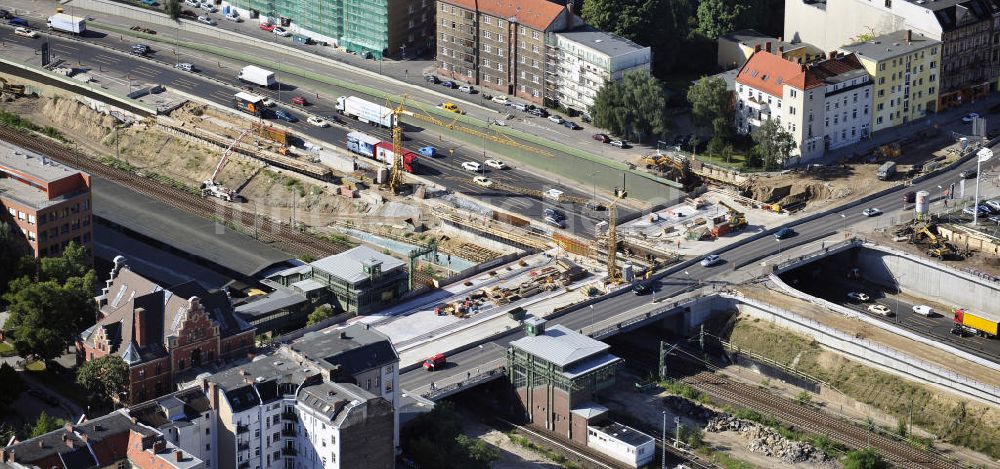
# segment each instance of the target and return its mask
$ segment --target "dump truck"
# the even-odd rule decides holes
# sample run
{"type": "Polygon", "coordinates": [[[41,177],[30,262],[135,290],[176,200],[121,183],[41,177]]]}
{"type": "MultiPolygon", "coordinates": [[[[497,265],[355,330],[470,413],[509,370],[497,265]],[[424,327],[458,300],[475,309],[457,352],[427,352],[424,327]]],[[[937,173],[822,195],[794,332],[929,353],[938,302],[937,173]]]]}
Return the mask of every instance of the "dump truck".
{"type": "Polygon", "coordinates": [[[50,16],[47,21],[48,27],[53,30],[60,31],[77,35],[81,34],[86,31],[86,20],[82,17],[77,17],[62,13],[57,13],[57,14],[50,16]]]}
{"type": "Polygon", "coordinates": [[[890,161],[885,163],[878,168],[877,175],[878,179],[883,181],[892,179],[896,173],[896,166],[897,166],[895,162],[890,161]]]}
{"type": "Polygon", "coordinates": [[[956,326],[975,330],[978,335],[989,338],[995,338],[998,334],[998,322],[970,313],[966,308],[958,308],[954,310],[954,322],[956,326]]]}
{"type": "Polygon", "coordinates": [[[354,96],[341,96],[337,98],[336,110],[343,115],[354,118],[363,123],[389,128],[395,125],[395,118],[394,111],[390,108],[373,103],[354,96]]]}
{"type": "Polygon", "coordinates": [[[243,112],[256,116],[260,116],[265,107],[263,103],[263,98],[258,96],[243,92],[234,94],[234,107],[243,112]]]}
{"type": "Polygon", "coordinates": [[[274,72],[256,66],[250,65],[242,68],[237,78],[241,81],[269,88],[276,87],[278,83],[274,72]]]}

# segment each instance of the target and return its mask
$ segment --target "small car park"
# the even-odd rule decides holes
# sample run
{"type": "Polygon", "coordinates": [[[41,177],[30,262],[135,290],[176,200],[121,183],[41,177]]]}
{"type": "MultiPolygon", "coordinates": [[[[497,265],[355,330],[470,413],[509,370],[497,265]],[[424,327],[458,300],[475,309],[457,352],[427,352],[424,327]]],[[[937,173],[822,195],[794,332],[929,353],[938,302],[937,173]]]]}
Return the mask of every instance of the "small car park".
{"type": "Polygon", "coordinates": [[[505,163],[499,160],[490,159],[486,159],[488,160],[485,160],[485,164],[490,167],[495,169],[502,170],[506,168],[507,166],[505,163]]]}
{"type": "Polygon", "coordinates": [[[319,117],[314,116],[310,116],[307,120],[308,123],[314,126],[324,128],[329,126],[329,124],[326,120],[319,117]]]}
{"type": "Polygon", "coordinates": [[[274,115],[279,119],[291,123],[297,122],[298,120],[294,115],[287,111],[283,110],[277,110],[274,115]]]}
{"type": "Polygon", "coordinates": [[[796,235],[795,230],[789,227],[785,227],[776,232],[774,236],[776,240],[780,240],[788,238],[796,235]]]}
{"type": "Polygon", "coordinates": [[[863,211],[862,210],[862,215],[866,216],[867,217],[872,217],[880,215],[883,212],[877,208],[871,207],[873,208],[868,208],[863,211]]]}
{"type": "Polygon", "coordinates": [[[716,254],[711,254],[704,257],[700,262],[701,266],[708,267],[721,263],[722,259],[720,255],[716,254]]]}
{"type": "Polygon", "coordinates": [[[870,300],[870,296],[862,292],[849,292],[847,295],[848,299],[857,302],[866,302],[870,300]]]}
{"type": "Polygon", "coordinates": [[[599,133],[593,135],[592,138],[603,143],[610,143],[612,140],[608,135],[599,133]]]}
{"type": "Polygon", "coordinates": [[[17,27],[14,31],[15,35],[31,38],[37,38],[39,35],[39,33],[35,31],[28,28],[22,27],[17,27]]]}
{"type": "Polygon", "coordinates": [[[484,187],[489,187],[493,185],[492,181],[486,177],[482,176],[477,176],[473,178],[473,182],[478,185],[484,187]]]}
{"type": "Polygon", "coordinates": [[[202,15],[204,16],[198,16],[197,21],[204,24],[208,25],[215,26],[219,23],[210,17],[206,16],[202,15]]]}
{"type": "Polygon", "coordinates": [[[481,163],[468,161],[466,162],[461,163],[462,168],[469,171],[480,171],[482,167],[481,167],[481,163]]]}
{"type": "Polygon", "coordinates": [[[921,315],[927,317],[931,317],[935,315],[934,309],[929,306],[925,305],[914,305],[912,309],[915,314],[921,315]]]}
{"type": "Polygon", "coordinates": [[[871,313],[883,316],[892,316],[893,314],[890,308],[882,304],[876,303],[868,306],[867,310],[871,313]]]}

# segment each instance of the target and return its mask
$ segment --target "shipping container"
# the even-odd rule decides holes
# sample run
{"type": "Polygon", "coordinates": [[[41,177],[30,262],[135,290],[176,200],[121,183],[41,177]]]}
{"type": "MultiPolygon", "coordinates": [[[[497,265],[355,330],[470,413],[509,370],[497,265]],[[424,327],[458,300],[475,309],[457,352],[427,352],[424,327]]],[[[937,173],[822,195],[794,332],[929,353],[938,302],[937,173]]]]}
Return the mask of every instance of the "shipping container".
{"type": "Polygon", "coordinates": [[[996,337],[998,332],[998,322],[970,313],[965,309],[956,309],[954,312],[954,320],[955,324],[965,326],[976,330],[980,335],[988,337],[996,337]]]}

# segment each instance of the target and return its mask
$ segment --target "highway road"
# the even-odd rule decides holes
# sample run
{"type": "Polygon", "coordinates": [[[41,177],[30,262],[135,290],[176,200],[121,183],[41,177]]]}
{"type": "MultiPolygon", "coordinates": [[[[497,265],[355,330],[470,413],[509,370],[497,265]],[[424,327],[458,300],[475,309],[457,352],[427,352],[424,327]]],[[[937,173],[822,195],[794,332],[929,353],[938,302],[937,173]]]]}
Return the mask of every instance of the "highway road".
{"type": "MultiPolygon", "coordinates": [[[[766,236],[736,248],[721,248],[723,263],[710,267],[704,267],[698,264],[663,278],[654,284],[656,298],[674,296],[688,289],[694,284],[706,284],[718,282],[723,273],[733,270],[733,266],[748,263],[743,269],[759,269],[758,261],[779,254],[778,250],[806,243],[830,233],[841,231],[860,224],[871,224],[871,219],[862,215],[862,210],[867,207],[878,207],[885,213],[882,217],[890,217],[904,209],[903,194],[911,190],[927,190],[934,194],[941,194],[939,186],[944,187],[959,180],[958,172],[972,168],[976,165],[974,160],[965,163],[958,168],[937,175],[919,183],[897,189],[862,206],[839,209],[819,218],[805,222],[793,222],[786,225],[794,228],[799,235],[782,241],[780,247],[772,236],[766,236]]],[[[652,301],[653,297],[649,295],[638,296],[628,292],[596,303],[593,312],[588,308],[582,308],[552,320],[551,324],[561,324],[575,330],[581,329],[604,318],[616,315],[652,301]]],[[[490,343],[449,357],[456,371],[466,371],[501,357],[501,352],[510,342],[523,336],[523,331],[517,330],[490,343]]],[[[448,370],[430,374],[421,368],[404,373],[401,378],[403,389],[416,389],[453,373],[448,370]]],[[[991,359],[1000,361],[1000,355],[992,355],[991,359]]],[[[939,334],[941,329],[935,329],[934,334],[939,334]]]]}
{"type": "MultiPolygon", "coordinates": [[[[147,58],[126,53],[134,42],[92,31],[82,40],[47,34],[36,40],[14,35],[11,26],[0,26],[0,38],[8,47],[15,45],[38,49],[43,40],[48,40],[54,58],[64,59],[72,66],[91,69],[102,79],[124,83],[131,81],[134,86],[146,83],[159,83],[227,107],[232,107],[233,97],[241,85],[235,79],[236,70],[219,67],[216,61],[198,56],[188,56],[183,59],[196,65],[196,73],[184,72],[173,67],[174,57],[171,51],[159,49],[156,43],[147,58]]],[[[581,198],[597,197],[606,201],[596,190],[588,191],[553,183],[530,167],[507,163],[512,167],[504,170],[496,170],[483,166],[484,170],[478,173],[465,170],[460,166],[463,161],[483,162],[486,158],[498,158],[479,148],[450,143],[418,126],[406,125],[407,133],[404,145],[412,150],[425,146],[435,146],[442,155],[435,158],[420,157],[416,173],[438,184],[464,193],[510,212],[542,221],[544,208],[557,208],[566,214],[566,229],[574,234],[593,238],[596,224],[606,217],[606,212],[591,210],[577,204],[561,203],[482,187],[471,182],[474,176],[480,175],[529,190],[541,190],[556,187],[570,195],[581,198]]],[[[293,85],[283,84],[278,91],[255,87],[253,92],[281,102],[278,106],[299,118],[298,122],[290,123],[268,119],[289,127],[304,138],[343,146],[348,132],[358,130],[388,141],[391,137],[389,130],[371,126],[346,118],[324,129],[306,123],[304,111],[289,104],[293,96],[304,95],[311,103],[306,108],[310,113],[329,118],[334,116],[334,97],[307,93],[293,85]]],[[[623,206],[618,217],[627,217],[633,210],[623,206]]]]}

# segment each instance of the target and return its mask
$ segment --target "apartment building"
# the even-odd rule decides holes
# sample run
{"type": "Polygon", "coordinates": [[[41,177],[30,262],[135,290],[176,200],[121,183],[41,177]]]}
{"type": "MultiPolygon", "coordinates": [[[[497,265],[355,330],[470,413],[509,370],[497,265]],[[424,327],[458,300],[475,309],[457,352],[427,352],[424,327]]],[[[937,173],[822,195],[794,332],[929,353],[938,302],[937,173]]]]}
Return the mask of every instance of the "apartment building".
{"type": "Polygon", "coordinates": [[[555,45],[547,42],[547,33],[566,30],[578,24],[578,20],[566,6],[544,0],[438,0],[436,5],[437,72],[447,79],[473,84],[505,94],[510,94],[539,105],[554,91],[556,80],[555,65],[547,63],[552,55],[549,48],[555,45]]]}
{"type": "Polygon", "coordinates": [[[139,423],[155,429],[162,435],[168,443],[181,449],[196,458],[204,462],[206,468],[214,468],[213,463],[217,461],[216,428],[217,414],[207,396],[199,386],[181,390],[128,408],[128,414],[139,423]]]}
{"type": "Polygon", "coordinates": [[[825,50],[834,50],[870,37],[908,30],[921,34],[930,39],[941,41],[937,111],[972,101],[989,93],[997,85],[1000,69],[1000,0],[788,0],[785,6],[785,37],[795,42],[801,41],[813,44],[825,50]]]}
{"type": "Polygon", "coordinates": [[[267,22],[288,28],[291,32],[309,37],[317,41],[323,41],[370,58],[379,59],[383,57],[404,58],[421,54],[433,46],[434,21],[433,0],[302,0],[294,2],[277,2],[266,0],[225,0],[222,6],[235,9],[242,17],[259,22],[267,22]]]}
{"type": "Polygon", "coordinates": [[[11,227],[12,234],[18,236],[23,253],[38,257],[59,256],[68,243],[73,242],[86,248],[92,257],[93,239],[90,175],[5,142],[0,142],[0,208],[0,221],[7,222],[11,227]]]}
{"type": "Polygon", "coordinates": [[[809,64],[802,64],[784,59],[778,54],[761,51],[754,54],[740,70],[736,79],[736,125],[739,132],[749,135],[769,119],[776,119],[792,136],[797,146],[791,155],[806,161],[822,156],[826,150],[853,144],[868,136],[871,131],[872,84],[869,75],[855,55],[830,53],[827,59],[809,64]]]}
{"type": "Polygon", "coordinates": [[[131,271],[125,263],[125,259],[119,255],[106,286],[96,299],[99,310],[97,323],[81,333],[77,340],[77,362],[81,363],[111,354],[119,355],[129,366],[129,382],[124,402],[134,404],[172,392],[178,375],[200,367],[245,357],[253,350],[255,329],[235,317],[229,297],[224,291],[208,291],[193,281],[165,288],[131,271]]]}
{"type": "Polygon", "coordinates": [[[873,114],[872,130],[877,131],[896,126],[921,117],[936,110],[940,83],[940,60],[941,42],[906,29],[883,35],[867,41],[844,46],[841,50],[856,56],[872,78],[873,86],[873,114]]]}
{"type": "Polygon", "coordinates": [[[785,42],[782,37],[775,38],[751,29],[745,29],[736,31],[720,36],[717,40],[717,64],[721,69],[728,70],[741,67],[755,52],[762,50],[775,51],[786,60],[808,62],[825,56],[825,52],[812,45],[803,42],[793,43],[785,42]]]}
{"type": "Polygon", "coordinates": [[[576,110],[581,113],[589,113],[589,108],[593,105],[597,92],[608,82],[621,80],[626,73],[634,72],[649,73],[651,65],[651,49],[637,44],[616,35],[600,31],[588,26],[584,26],[571,30],[554,34],[557,59],[553,65],[556,75],[556,87],[554,95],[545,95],[564,107],[576,110]]]}
{"type": "Polygon", "coordinates": [[[0,455],[0,466],[15,469],[43,468],[48,469],[104,468],[160,469],[204,469],[208,467],[201,459],[169,442],[159,431],[135,420],[129,415],[127,409],[120,409],[109,414],[75,424],[68,423],[62,428],[46,434],[6,446],[0,455]]]}

